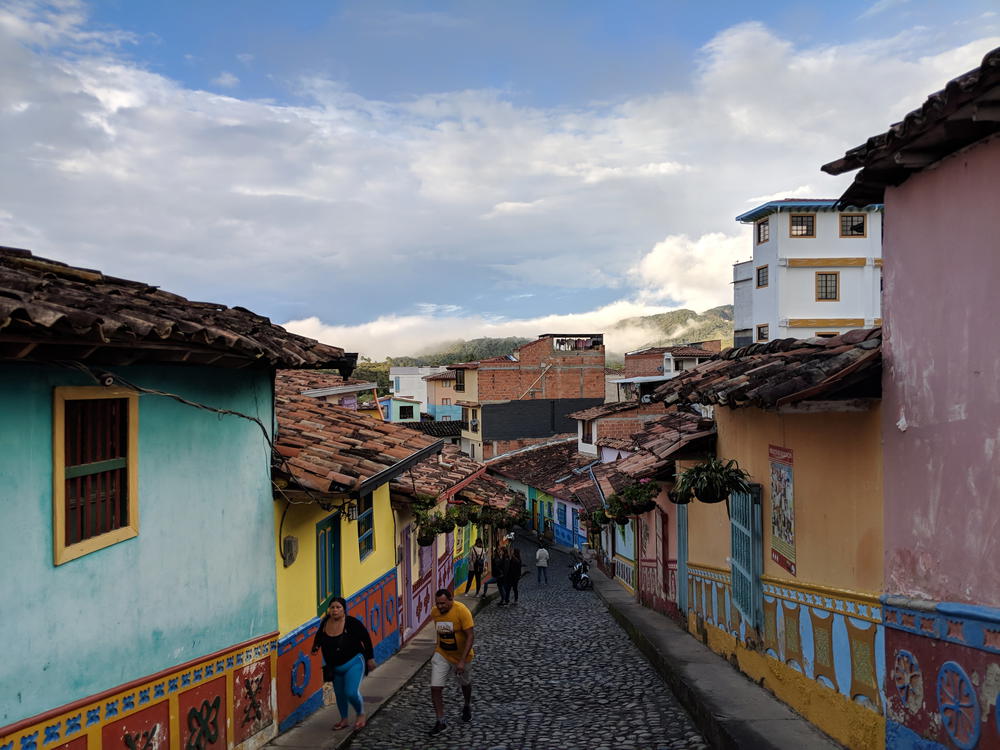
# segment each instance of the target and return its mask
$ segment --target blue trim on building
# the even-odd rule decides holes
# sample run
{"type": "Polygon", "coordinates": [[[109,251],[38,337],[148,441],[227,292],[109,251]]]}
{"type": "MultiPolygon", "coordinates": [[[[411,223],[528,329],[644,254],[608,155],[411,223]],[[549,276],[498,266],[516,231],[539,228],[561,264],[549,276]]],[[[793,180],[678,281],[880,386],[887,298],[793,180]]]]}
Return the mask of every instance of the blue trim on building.
{"type": "Polygon", "coordinates": [[[1000,644],[986,644],[986,631],[1000,631],[1000,609],[954,602],[921,601],[886,595],[881,597],[883,605],[883,620],[886,627],[920,636],[949,642],[1000,655],[1000,644]],[[912,617],[912,626],[906,623],[906,617],[912,617]]]}
{"type": "Polygon", "coordinates": [[[912,730],[890,719],[886,719],[886,728],[885,747],[895,750],[947,750],[946,746],[934,741],[922,737],[912,730]]]}
{"type": "Polygon", "coordinates": [[[400,649],[400,635],[398,629],[387,636],[380,642],[374,646],[374,652],[376,663],[381,665],[400,649]]]}
{"type": "Polygon", "coordinates": [[[279,656],[289,652],[296,646],[314,636],[318,628],[321,618],[316,617],[295,629],[290,632],[278,640],[278,652],[279,656]]]}
{"type": "Polygon", "coordinates": [[[278,732],[282,733],[295,726],[304,720],[313,713],[323,707],[323,691],[322,687],[302,703],[287,717],[279,723],[278,732]]]}

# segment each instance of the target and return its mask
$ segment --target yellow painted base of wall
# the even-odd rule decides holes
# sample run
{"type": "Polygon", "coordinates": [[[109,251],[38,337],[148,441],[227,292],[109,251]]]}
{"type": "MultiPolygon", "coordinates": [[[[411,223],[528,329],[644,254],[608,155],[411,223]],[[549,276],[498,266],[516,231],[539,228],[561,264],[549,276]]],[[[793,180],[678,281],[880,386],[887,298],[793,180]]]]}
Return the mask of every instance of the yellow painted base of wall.
{"type": "MultiPolygon", "coordinates": [[[[835,740],[853,750],[866,750],[885,747],[885,721],[884,717],[807,677],[795,669],[759,651],[749,649],[734,636],[709,624],[704,624],[708,647],[732,663],[734,655],[739,670],[772,693],[779,699],[835,740]]],[[[689,632],[698,633],[696,615],[689,614],[688,624],[689,632]]]]}

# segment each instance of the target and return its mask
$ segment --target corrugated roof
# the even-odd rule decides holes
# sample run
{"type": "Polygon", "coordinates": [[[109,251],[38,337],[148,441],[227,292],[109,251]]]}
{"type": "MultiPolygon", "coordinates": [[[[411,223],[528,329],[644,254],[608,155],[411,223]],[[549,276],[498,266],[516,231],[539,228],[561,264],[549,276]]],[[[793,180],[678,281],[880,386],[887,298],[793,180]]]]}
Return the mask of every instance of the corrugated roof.
{"type": "Polygon", "coordinates": [[[147,361],[210,365],[219,367],[332,368],[349,376],[358,355],[291,333],[244,308],[191,301],[148,284],[107,276],[103,273],[36,256],[27,250],[0,247],[0,359],[20,359],[40,361],[73,360],[107,364],[129,364],[147,361]]]}
{"type": "Polygon", "coordinates": [[[840,198],[840,205],[860,205],[883,202],[885,187],[901,184],[912,174],[921,170],[938,160],[971,144],[1000,132],[1000,120],[995,116],[1000,104],[1000,47],[985,54],[979,67],[949,81],[943,89],[929,95],[921,107],[909,113],[885,132],[871,137],[863,144],[847,151],[842,158],[823,165],[822,170],[835,176],[861,168],[854,181],[840,198]]]}

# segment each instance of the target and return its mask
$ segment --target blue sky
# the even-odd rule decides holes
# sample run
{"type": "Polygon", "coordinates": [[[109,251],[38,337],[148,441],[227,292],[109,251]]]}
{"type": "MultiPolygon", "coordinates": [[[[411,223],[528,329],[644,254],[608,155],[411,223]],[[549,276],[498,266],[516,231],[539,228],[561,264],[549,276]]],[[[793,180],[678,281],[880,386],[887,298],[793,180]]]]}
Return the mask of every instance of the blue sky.
{"type": "MultiPolygon", "coordinates": [[[[1000,19],[989,2],[918,3],[914,1],[745,3],[679,2],[186,2],[99,2],[11,0],[0,6],[0,135],[6,147],[0,157],[0,243],[153,283],[187,296],[249,307],[297,330],[372,356],[408,353],[439,340],[482,335],[531,335],[550,328],[598,330],[621,318],[685,306],[699,310],[728,301],[731,263],[749,256],[749,238],[732,217],[773,197],[835,197],[845,184],[817,168],[893,122],[1000,43],[1000,19]]],[[[622,338],[619,349],[644,342],[622,338]]]]}

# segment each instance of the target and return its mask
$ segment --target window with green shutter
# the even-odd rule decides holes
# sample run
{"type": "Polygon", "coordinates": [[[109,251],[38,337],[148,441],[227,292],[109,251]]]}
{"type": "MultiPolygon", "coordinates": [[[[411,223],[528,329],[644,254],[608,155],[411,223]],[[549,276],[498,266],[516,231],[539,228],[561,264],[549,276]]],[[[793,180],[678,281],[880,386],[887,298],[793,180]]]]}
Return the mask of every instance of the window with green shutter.
{"type": "Polygon", "coordinates": [[[761,521],[760,485],[753,485],[750,493],[732,493],[729,498],[731,534],[731,554],[730,559],[733,603],[746,621],[754,628],[760,627],[761,619],[760,615],[762,594],[760,578],[763,566],[761,521]]]}

